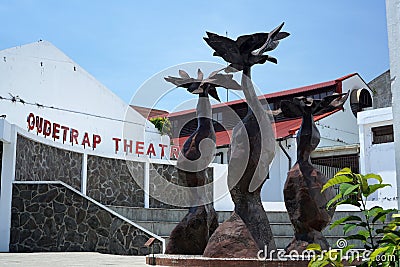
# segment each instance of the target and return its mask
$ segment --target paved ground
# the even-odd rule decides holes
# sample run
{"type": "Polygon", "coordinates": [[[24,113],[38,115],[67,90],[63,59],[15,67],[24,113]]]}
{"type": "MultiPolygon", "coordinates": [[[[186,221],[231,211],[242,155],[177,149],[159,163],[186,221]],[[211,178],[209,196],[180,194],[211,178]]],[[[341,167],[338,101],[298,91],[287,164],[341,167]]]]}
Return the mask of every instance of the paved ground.
{"type": "Polygon", "coordinates": [[[145,256],[125,256],[104,254],[87,252],[76,252],[62,253],[55,252],[51,253],[0,253],[0,267],[6,266],[31,267],[42,267],[47,266],[56,267],[79,266],[91,267],[92,266],[119,266],[123,267],[127,266],[134,267],[139,267],[150,266],[145,264],[145,256]]]}

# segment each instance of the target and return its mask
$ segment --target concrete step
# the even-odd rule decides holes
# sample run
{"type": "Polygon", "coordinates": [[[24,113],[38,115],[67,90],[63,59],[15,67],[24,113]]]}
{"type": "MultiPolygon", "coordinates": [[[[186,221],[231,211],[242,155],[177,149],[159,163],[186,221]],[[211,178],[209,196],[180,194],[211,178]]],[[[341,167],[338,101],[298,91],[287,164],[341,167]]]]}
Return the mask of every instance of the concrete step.
{"type": "MultiPolygon", "coordinates": [[[[286,247],[291,241],[293,237],[294,236],[274,236],[274,238],[277,249],[285,249],[286,247]]],[[[339,239],[344,238],[344,236],[326,236],[327,240],[332,248],[336,248],[337,246],[336,244],[339,239]]],[[[361,242],[357,241],[347,241],[349,245],[350,244],[354,244],[355,246],[355,248],[363,248],[363,246],[361,242]]],[[[166,243],[167,245],[169,241],[169,236],[160,236],[165,239],[166,243]]]]}
{"type": "MultiPolygon", "coordinates": [[[[187,213],[188,209],[173,209],[151,208],[147,209],[143,208],[108,206],[113,210],[119,213],[125,217],[137,223],[146,229],[162,237],[166,238],[167,243],[171,232],[187,213]]],[[[290,222],[287,212],[274,212],[267,212],[272,231],[278,248],[284,248],[290,243],[294,233],[292,224],[290,222]]],[[[334,247],[338,239],[344,238],[343,227],[345,225],[340,225],[331,230],[330,231],[328,226],[323,232],[329,243],[334,247]]],[[[362,215],[358,212],[346,212],[340,211],[335,213],[333,221],[351,215],[362,215]]],[[[218,211],[219,222],[221,223],[229,218],[233,212],[230,211],[218,211]]],[[[357,241],[356,247],[361,248],[362,244],[357,241]]],[[[348,235],[357,233],[353,229],[348,235]]]]}
{"type": "MultiPolygon", "coordinates": [[[[139,208],[135,207],[115,206],[107,206],[111,209],[117,212],[125,217],[134,221],[156,221],[179,222],[187,213],[189,209],[173,209],[151,208],[139,208]]],[[[272,223],[285,223],[289,222],[289,217],[287,212],[279,211],[271,211],[266,213],[271,224],[272,223]]],[[[356,215],[360,216],[362,214],[359,212],[351,212],[337,211],[334,216],[333,221],[346,216],[352,215],[356,215]]],[[[233,211],[218,211],[219,221],[222,222],[230,217],[233,211]]]]}
{"type": "MultiPolygon", "coordinates": [[[[163,236],[168,236],[178,223],[179,222],[170,222],[148,221],[143,222],[139,221],[134,221],[143,227],[148,230],[158,235],[163,236]]],[[[294,234],[293,226],[289,223],[270,223],[272,231],[275,236],[293,236],[294,234]]],[[[335,236],[340,237],[344,236],[343,229],[343,225],[339,225],[331,230],[330,231],[328,226],[322,233],[326,236],[335,236]]],[[[357,230],[352,230],[346,235],[356,234],[357,230]]]]}
{"type": "MultiPolygon", "coordinates": [[[[173,222],[177,222],[181,221],[188,212],[188,209],[173,209],[151,208],[147,208],[149,209],[143,208],[130,207],[116,206],[107,206],[111,209],[125,217],[135,222],[138,221],[152,221],[173,222]]],[[[228,211],[218,211],[218,218],[219,222],[222,222],[229,218],[232,212],[228,211]]]]}

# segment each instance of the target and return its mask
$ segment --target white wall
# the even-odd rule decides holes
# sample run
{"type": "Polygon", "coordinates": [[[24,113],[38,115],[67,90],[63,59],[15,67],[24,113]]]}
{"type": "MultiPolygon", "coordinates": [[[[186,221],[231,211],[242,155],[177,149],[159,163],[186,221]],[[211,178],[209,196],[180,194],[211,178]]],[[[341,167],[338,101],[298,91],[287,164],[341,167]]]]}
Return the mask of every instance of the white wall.
{"type": "Polygon", "coordinates": [[[397,159],[396,165],[397,181],[397,194],[398,198],[397,205],[398,209],[400,209],[400,144],[400,118],[398,114],[400,113],[400,106],[399,102],[400,98],[400,39],[400,0],[386,0],[387,27],[388,35],[388,40],[390,63],[390,67],[392,102],[394,117],[395,151],[395,155],[397,159]]]}
{"type": "Polygon", "coordinates": [[[396,195],[397,197],[396,186],[395,157],[394,150],[394,142],[379,144],[372,144],[372,133],[371,128],[393,124],[392,107],[384,108],[359,112],[358,115],[358,120],[360,136],[360,170],[361,174],[374,173],[381,175],[384,183],[391,184],[393,187],[387,187],[380,190],[369,199],[372,201],[378,201],[378,204],[382,205],[386,208],[397,208],[396,195]]]}
{"type": "MultiPolygon", "coordinates": [[[[350,106],[350,99],[348,99],[343,106],[343,111],[339,111],[316,122],[316,124],[321,136],[320,142],[318,148],[341,146],[360,143],[359,132],[356,118],[352,112],[350,106]]],[[[283,201],[283,192],[288,170],[288,159],[277,143],[276,146],[276,155],[271,165],[270,172],[270,179],[265,183],[261,194],[263,202],[272,202],[264,205],[267,207],[275,209],[273,206],[284,208],[283,201]]],[[[362,79],[357,75],[355,75],[342,81],[342,91],[345,92],[351,90],[364,88],[370,91],[368,87],[362,79]]],[[[294,137],[282,142],[282,145],[289,154],[292,160],[292,166],[296,163],[296,152],[297,146],[295,136],[294,137]]]]}
{"type": "MultiPolygon", "coordinates": [[[[41,41],[0,51],[0,96],[10,98],[10,94],[17,96],[29,103],[37,103],[65,110],[59,110],[15,102],[0,100],[1,114],[7,115],[7,121],[24,129],[28,130],[27,118],[30,113],[47,120],[79,131],[78,144],[73,145],[84,151],[93,150],[92,135],[101,135],[101,141],[95,150],[102,153],[115,154],[115,142],[112,138],[128,138],[127,145],[132,139],[135,147],[135,141],[145,141],[144,149],[146,154],[149,142],[155,142],[156,157],[160,156],[161,149],[158,145],[164,141],[167,146],[170,140],[162,140],[156,128],[138,113],[130,107],[98,81],[49,42],[41,41]],[[89,134],[91,147],[81,145],[85,131],[89,134]],[[129,121],[129,123],[124,123],[120,121],[129,121]]],[[[51,136],[46,138],[62,144],[62,138],[52,140],[51,136]]],[[[65,144],[66,148],[72,146],[69,140],[65,144]]],[[[64,132],[60,129],[59,137],[64,132]]],[[[118,153],[123,154],[122,148],[118,153]]],[[[123,147],[123,140],[119,145],[123,147]]],[[[38,135],[44,138],[43,133],[38,135]]]]}

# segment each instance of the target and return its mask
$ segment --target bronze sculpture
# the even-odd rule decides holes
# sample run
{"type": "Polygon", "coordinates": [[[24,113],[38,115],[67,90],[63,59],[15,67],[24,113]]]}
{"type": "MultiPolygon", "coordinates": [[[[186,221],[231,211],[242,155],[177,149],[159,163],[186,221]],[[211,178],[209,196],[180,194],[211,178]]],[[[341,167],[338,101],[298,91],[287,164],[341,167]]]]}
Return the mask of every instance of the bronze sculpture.
{"type": "Polygon", "coordinates": [[[217,214],[211,204],[212,200],[205,190],[205,186],[208,182],[207,167],[213,158],[216,138],[212,120],[212,112],[210,102],[208,97],[209,95],[219,100],[216,87],[240,90],[240,86],[237,82],[233,80],[233,75],[227,75],[221,74],[216,71],[210,74],[209,78],[203,79],[203,74],[199,68],[197,78],[191,78],[185,71],[181,70],[179,72],[180,77],[166,77],[165,80],[172,83],[178,87],[186,88],[189,92],[199,95],[198,103],[196,108],[197,114],[198,127],[185,142],[181,153],[177,161],[178,175],[179,179],[188,187],[193,188],[188,205],[190,207],[188,213],[174,229],[171,233],[169,242],[166,249],[166,254],[177,254],[202,255],[210,237],[218,226],[217,214]],[[209,143],[202,147],[202,143],[208,140],[213,140],[212,144],[209,143]]]}
{"type": "Polygon", "coordinates": [[[274,156],[275,148],[275,136],[270,117],[261,104],[255,92],[251,79],[251,67],[255,64],[262,64],[268,61],[277,63],[276,59],[268,55],[262,54],[276,48],[280,40],[290,35],[280,31],[284,23],[269,33],[258,33],[238,37],[236,41],[211,33],[207,33],[208,37],[203,39],[215,50],[214,55],[220,56],[231,64],[225,70],[229,72],[243,70],[241,84],[248,106],[248,112],[242,122],[235,126],[232,134],[231,155],[228,167],[228,183],[232,199],[235,205],[234,212],[230,218],[218,227],[210,239],[203,255],[209,257],[233,257],[238,258],[242,257],[253,258],[257,256],[257,252],[267,246],[268,252],[275,249],[275,243],[266,213],[262,205],[260,193],[269,171],[269,166],[274,156]]]}
{"type": "Polygon", "coordinates": [[[302,123],[297,135],[297,160],[295,164],[288,173],[284,189],[284,198],[286,207],[295,232],[294,238],[286,248],[287,253],[294,250],[300,253],[311,243],[317,243],[325,250],[329,249],[329,245],[326,239],[321,232],[330,222],[333,216],[335,210],[333,208],[326,210],[326,203],[336,195],[332,188],[321,193],[322,186],[327,182],[327,178],[317,169],[311,163],[310,156],[311,152],[315,150],[319,143],[320,139],[320,135],[313,118],[313,115],[318,115],[333,111],[342,107],[347,98],[349,93],[346,94],[336,94],[326,97],[321,100],[316,100],[311,98],[301,97],[293,98],[293,100],[286,100],[281,102],[281,110],[284,116],[289,118],[302,117],[302,123]]]}

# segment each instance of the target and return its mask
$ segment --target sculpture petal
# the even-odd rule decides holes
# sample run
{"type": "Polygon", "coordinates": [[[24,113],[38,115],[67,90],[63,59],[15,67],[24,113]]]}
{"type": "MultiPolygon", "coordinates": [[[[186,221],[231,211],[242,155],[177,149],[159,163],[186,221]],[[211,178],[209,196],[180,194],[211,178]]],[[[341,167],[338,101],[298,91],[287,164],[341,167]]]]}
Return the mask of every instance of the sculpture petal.
{"type": "Polygon", "coordinates": [[[203,80],[204,75],[202,71],[199,69],[198,70],[198,74],[197,79],[199,80],[203,80]]]}
{"type": "Polygon", "coordinates": [[[256,49],[260,48],[267,40],[268,38],[268,33],[254,33],[256,34],[247,35],[243,35],[237,38],[236,42],[240,52],[243,54],[244,53],[249,53],[256,49]]]}
{"type": "Polygon", "coordinates": [[[325,113],[330,112],[337,109],[342,107],[349,96],[350,90],[346,93],[340,94],[335,94],[328,96],[324,98],[317,104],[313,110],[313,114],[316,115],[324,114],[325,113]]]}
{"type": "Polygon", "coordinates": [[[216,55],[221,57],[226,61],[231,63],[235,63],[242,62],[242,57],[238,48],[236,44],[236,42],[229,38],[212,33],[208,32],[207,31],[208,39],[207,37],[203,38],[207,43],[210,47],[214,49],[216,53],[216,55]]]}
{"type": "Polygon", "coordinates": [[[181,78],[185,78],[189,79],[190,77],[188,73],[183,70],[179,70],[179,75],[181,78]]]}
{"type": "Polygon", "coordinates": [[[223,74],[217,74],[212,77],[216,80],[212,83],[217,87],[223,87],[227,89],[240,90],[242,90],[241,85],[234,80],[232,74],[225,75],[223,74]]]}
{"type": "Polygon", "coordinates": [[[281,103],[281,110],[284,116],[288,118],[296,118],[301,116],[304,114],[304,110],[301,106],[297,104],[292,101],[286,100],[282,100],[281,103]]]}
{"type": "Polygon", "coordinates": [[[211,96],[218,101],[221,102],[221,101],[218,95],[216,88],[213,86],[211,86],[208,92],[210,96],[211,96]]]}

